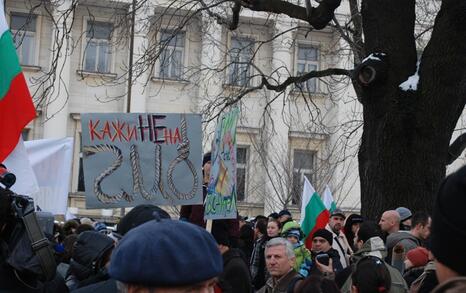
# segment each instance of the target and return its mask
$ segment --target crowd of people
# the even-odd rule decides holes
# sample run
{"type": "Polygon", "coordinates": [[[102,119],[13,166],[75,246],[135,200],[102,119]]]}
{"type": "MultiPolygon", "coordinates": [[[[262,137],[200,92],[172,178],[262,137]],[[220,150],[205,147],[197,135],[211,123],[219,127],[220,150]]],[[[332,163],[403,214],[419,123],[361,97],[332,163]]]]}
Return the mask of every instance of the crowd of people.
{"type": "Polygon", "coordinates": [[[461,218],[466,201],[466,166],[445,179],[436,198],[432,217],[423,211],[412,212],[403,207],[385,211],[377,222],[355,214],[347,215],[339,209],[332,210],[327,226],[313,231],[307,248],[304,242],[306,236],[289,211],[285,210],[265,216],[259,215],[251,219],[245,217],[229,220],[214,220],[208,229],[203,219],[196,219],[202,212],[202,205],[183,207],[179,219],[172,219],[166,211],[154,205],[138,205],[121,219],[114,230],[109,230],[105,225],[88,218],[70,220],[62,225],[55,224],[53,235],[48,235],[53,247],[57,266],[55,277],[50,280],[35,278],[13,265],[3,241],[8,228],[6,224],[0,225],[2,248],[0,256],[0,292],[232,292],[236,293],[327,292],[389,293],[404,292],[466,292],[466,222],[461,218]]]}

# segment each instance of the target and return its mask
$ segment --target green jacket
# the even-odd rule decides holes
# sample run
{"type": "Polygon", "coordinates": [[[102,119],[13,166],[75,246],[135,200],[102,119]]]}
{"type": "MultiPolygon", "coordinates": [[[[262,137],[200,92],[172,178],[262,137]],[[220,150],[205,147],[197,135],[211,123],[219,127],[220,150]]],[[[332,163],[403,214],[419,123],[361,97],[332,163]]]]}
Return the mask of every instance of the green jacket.
{"type": "Polygon", "coordinates": [[[306,248],[304,244],[300,246],[295,248],[294,249],[295,256],[296,262],[295,260],[294,270],[297,272],[299,272],[303,263],[304,263],[306,259],[307,259],[310,264],[311,260],[311,255],[310,251],[306,248]]]}
{"type": "MultiPolygon", "coordinates": [[[[372,237],[364,243],[362,248],[352,255],[351,259],[352,265],[352,269],[354,270],[358,261],[364,257],[370,255],[375,256],[383,260],[386,256],[387,252],[383,241],[380,237],[372,237]]],[[[384,261],[384,263],[388,270],[389,271],[392,283],[389,293],[404,293],[408,292],[408,288],[406,283],[401,274],[398,270],[394,268],[384,261]]],[[[350,275],[343,285],[341,289],[341,293],[347,293],[351,292],[352,280],[350,275]]]]}

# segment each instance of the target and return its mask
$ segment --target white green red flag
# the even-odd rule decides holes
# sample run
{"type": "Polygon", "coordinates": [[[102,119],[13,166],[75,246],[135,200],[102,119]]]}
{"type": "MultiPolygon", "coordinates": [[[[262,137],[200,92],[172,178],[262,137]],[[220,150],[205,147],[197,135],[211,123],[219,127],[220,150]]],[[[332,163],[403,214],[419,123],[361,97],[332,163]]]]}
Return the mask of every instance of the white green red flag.
{"type": "Polygon", "coordinates": [[[35,118],[36,114],[34,105],[18,60],[13,39],[5,18],[4,1],[0,1],[0,162],[2,162],[12,153],[15,148],[22,140],[20,140],[21,132],[28,123],[35,118]]]}
{"type": "Polygon", "coordinates": [[[324,228],[328,222],[330,217],[330,213],[326,208],[319,195],[311,184],[305,176],[304,179],[304,184],[302,197],[301,216],[301,227],[305,235],[305,245],[308,249],[312,249],[312,236],[316,230],[324,228]]]}
{"type": "Polygon", "coordinates": [[[333,198],[332,194],[328,185],[327,184],[323,194],[323,202],[327,210],[329,210],[330,214],[336,209],[336,204],[333,198]]]}

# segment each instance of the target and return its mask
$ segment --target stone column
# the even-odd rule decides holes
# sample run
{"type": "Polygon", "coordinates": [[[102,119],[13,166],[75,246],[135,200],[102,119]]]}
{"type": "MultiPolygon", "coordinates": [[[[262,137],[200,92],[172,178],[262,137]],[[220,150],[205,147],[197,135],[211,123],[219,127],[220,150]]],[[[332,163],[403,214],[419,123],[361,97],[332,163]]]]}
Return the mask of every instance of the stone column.
{"type": "Polygon", "coordinates": [[[61,0],[53,2],[53,18],[57,25],[53,29],[53,33],[51,49],[51,59],[58,54],[55,72],[56,76],[53,82],[53,87],[46,102],[44,109],[44,115],[45,121],[43,138],[61,138],[66,137],[68,133],[67,129],[70,118],[68,109],[70,82],[70,76],[71,70],[70,66],[72,49],[72,44],[70,40],[70,35],[66,31],[71,27],[74,11],[65,14],[71,9],[72,0],[61,0]]]}

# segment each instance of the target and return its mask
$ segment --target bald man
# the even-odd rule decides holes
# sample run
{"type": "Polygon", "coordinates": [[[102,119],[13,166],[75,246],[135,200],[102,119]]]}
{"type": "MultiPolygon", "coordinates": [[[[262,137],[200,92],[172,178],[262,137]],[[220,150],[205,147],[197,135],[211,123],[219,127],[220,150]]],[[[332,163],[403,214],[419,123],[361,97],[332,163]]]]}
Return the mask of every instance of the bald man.
{"type": "Polygon", "coordinates": [[[383,213],[381,218],[379,222],[379,226],[380,226],[382,231],[387,233],[389,234],[394,233],[399,231],[400,221],[401,219],[399,213],[395,210],[388,210],[383,213]]]}

